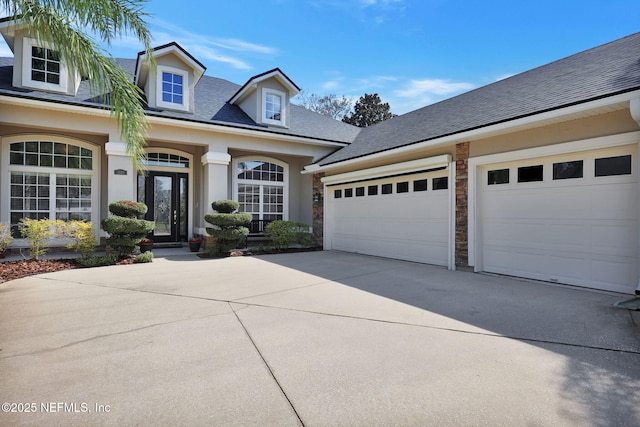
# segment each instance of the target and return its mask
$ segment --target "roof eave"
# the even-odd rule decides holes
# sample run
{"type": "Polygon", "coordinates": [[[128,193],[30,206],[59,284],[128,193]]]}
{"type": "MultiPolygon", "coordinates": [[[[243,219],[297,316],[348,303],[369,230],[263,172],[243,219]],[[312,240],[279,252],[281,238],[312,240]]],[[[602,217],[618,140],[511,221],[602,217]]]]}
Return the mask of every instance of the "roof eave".
{"type": "Polygon", "coordinates": [[[436,148],[471,140],[485,138],[532,127],[537,123],[572,115],[624,102],[629,102],[640,97],[640,87],[625,92],[564,106],[543,112],[483,126],[425,140],[417,141],[393,148],[361,156],[333,162],[323,165],[316,163],[305,167],[302,173],[304,174],[325,172],[340,168],[356,167],[363,163],[374,161],[401,154],[409,154],[427,149],[436,148]]]}

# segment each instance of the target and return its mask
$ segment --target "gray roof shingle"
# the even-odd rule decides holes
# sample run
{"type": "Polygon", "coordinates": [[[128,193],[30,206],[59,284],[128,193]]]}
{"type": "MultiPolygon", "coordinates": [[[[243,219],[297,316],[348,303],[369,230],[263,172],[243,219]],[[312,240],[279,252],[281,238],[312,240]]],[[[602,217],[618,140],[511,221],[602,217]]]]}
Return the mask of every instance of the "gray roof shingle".
{"type": "MultiPolygon", "coordinates": [[[[236,105],[232,105],[226,102],[239,90],[240,86],[223,79],[204,75],[196,85],[195,96],[195,110],[193,114],[189,113],[164,110],[148,109],[148,115],[174,119],[242,128],[263,132],[316,139],[331,142],[350,143],[362,129],[332,119],[293,104],[290,105],[290,128],[267,127],[256,123],[236,105]]],[[[12,87],[13,58],[3,57],[0,60],[0,94],[52,102],[98,108],[104,108],[98,98],[94,98],[90,95],[88,82],[82,82],[76,96],[72,96],[12,87]]],[[[133,76],[136,60],[132,59],[117,59],[121,66],[133,76]]]]}
{"type": "Polygon", "coordinates": [[[320,161],[320,165],[335,163],[424,141],[455,134],[598,99],[640,89],[640,33],[631,35],[508,78],[363,129],[352,143],[320,161]]]}

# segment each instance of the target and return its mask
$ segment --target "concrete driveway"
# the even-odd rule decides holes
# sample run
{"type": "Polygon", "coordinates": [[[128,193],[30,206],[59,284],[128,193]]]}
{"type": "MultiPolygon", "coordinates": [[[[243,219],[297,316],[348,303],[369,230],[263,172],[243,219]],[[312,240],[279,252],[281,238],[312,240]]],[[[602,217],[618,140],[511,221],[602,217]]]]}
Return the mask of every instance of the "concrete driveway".
{"type": "Polygon", "coordinates": [[[0,284],[0,400],[4,402],[0,425],[182,425],[359,426],[421,425],[640,426],[640,315],[611,306],[627,296],[442,269],[431,266],[335,252],[304,253],[206,260],[190,255],[161,257],[150,264],[63,271],[0,284]]]}

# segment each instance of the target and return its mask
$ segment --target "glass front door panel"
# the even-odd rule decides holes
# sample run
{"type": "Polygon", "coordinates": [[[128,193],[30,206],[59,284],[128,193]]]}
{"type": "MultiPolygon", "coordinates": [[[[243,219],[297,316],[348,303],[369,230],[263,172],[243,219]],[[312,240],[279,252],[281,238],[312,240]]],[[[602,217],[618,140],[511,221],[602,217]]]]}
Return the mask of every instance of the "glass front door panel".
{"type": "Polygon", "coordinates": [[[154,176],[154,217],[155,225],[154,236],[169,236],[172,234],[173,220],[174,215],[172,208],[172,191],[173,181],[171,177],[167,176],[154,176]]]}
{"type": "Polygon", "coordinates": [[[179,236],[186,239],[187,235],[187,208],[188,202],[187,181],[187,177],[179,177],[179,216],[180,220],[179,225],[179,236]]]}

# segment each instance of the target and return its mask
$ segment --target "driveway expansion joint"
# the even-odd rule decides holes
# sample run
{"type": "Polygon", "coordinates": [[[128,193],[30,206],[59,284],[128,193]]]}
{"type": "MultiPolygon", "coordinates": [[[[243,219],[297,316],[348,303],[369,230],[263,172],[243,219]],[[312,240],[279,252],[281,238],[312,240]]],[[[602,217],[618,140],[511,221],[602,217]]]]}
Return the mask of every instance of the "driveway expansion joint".
{"type": "Polygon", "coordinates": [[[240,318],[230,301],[229,305],[235,316],[248,338],[254,348],[258,354],[264,365],[280,390],[298,419],[301,425],[304,427],[305,425],[301,417],[290,398],[287,394],[282,385],[276,376],[275,373],[260,350],[247,328],[240,318]]]}

